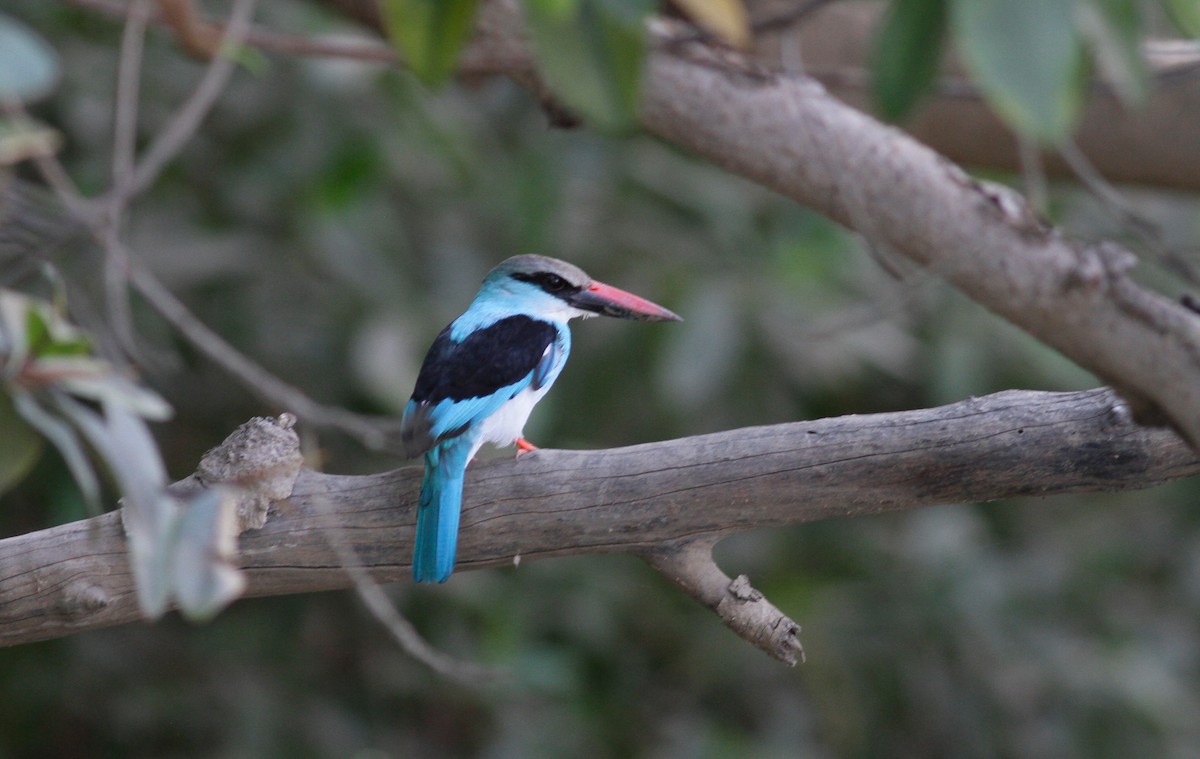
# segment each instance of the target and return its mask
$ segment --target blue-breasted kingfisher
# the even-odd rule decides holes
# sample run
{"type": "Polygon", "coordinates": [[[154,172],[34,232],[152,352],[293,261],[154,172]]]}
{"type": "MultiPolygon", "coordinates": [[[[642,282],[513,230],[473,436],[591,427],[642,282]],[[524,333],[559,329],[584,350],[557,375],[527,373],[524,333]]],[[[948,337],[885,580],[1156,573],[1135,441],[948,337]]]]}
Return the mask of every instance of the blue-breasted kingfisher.
{"type": "Polygon", "coordinates": [[[594,280],[573,264],[540,255],[520,255],[505,260],[487,274],[476,297],[465,312],[439,333],[426,355],[401,421],[401,440],[408,456],[424,455],[424,474],[419,501],[412,574],[416,582],[446,582],[454,569],[465,470],[483,443],[518,446],[518,454],[537,449],[523,437],[524,426],[534,406],[542,399],[562,371],[572,346],[568,320],[601,315],[644,321],[680,320],[676,314],[643,298],[594,280]]]}

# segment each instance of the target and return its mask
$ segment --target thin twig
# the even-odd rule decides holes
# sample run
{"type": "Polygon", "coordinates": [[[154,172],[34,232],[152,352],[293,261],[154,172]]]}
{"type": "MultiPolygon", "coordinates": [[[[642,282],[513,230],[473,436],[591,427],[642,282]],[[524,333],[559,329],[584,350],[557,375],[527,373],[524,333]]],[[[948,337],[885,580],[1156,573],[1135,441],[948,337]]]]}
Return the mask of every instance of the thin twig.
{"type": "MultiPolygon", "coordinates": [[[[365,41],[331,40],[290,35],[252,27],[245,36],[243,43],[261,51],[309,57],[324,57],[390,64],[398,64],[399,58],[394,49],[386,45],[365,41]]],[[[67,4],[99,12],[112,17],[124,17],[128,11],[128,5],[114,0],[61,0],[67,4]]],[[[165,27],[169,25],[166,19],[159,13],[152,13],[149,22],[156,26],[165,27]]]]}
{"type": "MultiPolygon", "coordinates": [[[[136,168],[126,196],[121,199],[125,201],[152,185],[163,169],[191,139],[225,88],[236,66],[234,58],[226,54],[220,54],[213,58],[192,94],[143,154],[136,168]]],[[[236,0],[221,39],[221,49],[228,52],[244,42],[257,0],[236,0]]]]}
{"type": "MultiPolygon", "coordinates": [[[[103,235],[114,240],[119,238],[127,208],[122,199],[128,196],[135,166],[140,84],[145,33],[150,9],[149,0],[134,0],[130,3],[120,47],[114,111],[112,165],[112,190],[109,202],[103,210],[106,224],[103,235]]],[[[136,356],[139,352],[133,323],[125,274],[128,265],[121,258],[117,246],[105,245],[104,285],[106,303],[110,328],[122,349],[136,356]]]]}
{"type": "Polygon", "coordinates": [[[325,406],[313,400],[297,388],[285,382],[237,350],[190,312],[184,304],[143,265],[126,250],[125,254],[130,266],[128,275],[133,286],[161,316],[203,353],[261,398],[296,414],[304,420],[319,426],[335,428],[353,435],[368,447],[378,449],[384,445],[386,434],[376,420],[337,408],[325,406]]]}
{"type": "MultiPolygon", "coordinates": [[[[386,423],[316,402],[298,389],[286,383],[241,353],[203,323],[131,253],[124,243],[106,234],[105,218],[95,213],[95,205],[82,195],[58,159],[51,154],[35,158],[35,166],[66,209],[83,225],[102,248],[115,247],[114,254],[126,264],[131,283],[156,311],[198,349],[262,399],[293,412],[311,424],[340,430],[353,436],[369,448],[380,449],[386,444],[388,438],[386,423]]],[[[19,103],[3,103],[4,112],[14,118],[30,118],[19,103]]]]}
{"type": "Polygon", "coordinates": [[[1156,227],[1152,222],[1140,215],[1112,184],[1098,171],[1074,141],[1067,140],[1057,149],[1060,155],[1081,183],[1090,192],[1123,223],[1131,226],[1141,235],[1151,235],[1156,227]]]}
{"type": "Polygon", "coordinates": [[[1048,206],[1049,194],[1047,179],[1040,151],[1035,141],[1025,136],[1017,135],[1018,158],[1026,196],[1031,206],[1039,212],[1044,214],[1048,206]]]}
{"type": "Polygon", "coordinates": [[[437,649],[425,640],[409,620],[402,615],[378,583],[370,575],[345,535],[345,531],[326,498],[318,496],[312,500],[314,511],[330,517],[324,533],[340,564],[351,580],[356,593],[369,612],[392,636],[403,651],[438,674],[471,685],[486,685],[508,678],[508,672],[456,658],[437,649]]]}
{"type": "MultiPolygon", "coordinates": [[[[115,100],[113,136],[112,179],[115,197],[124,197],[133,178],[139,101],[139,90],[145,32],[149,16],[150,7],[149,0],[132,0],[129,4],[120,49],[115,100]]],[[[119,227],[119,222],[114,215],[114,224],[119,227]]]]}
{"type": "MultiPolygon", "coordinates": [[[[32,156],[33,164],[65,208],[74,216],[90,227],[93,214],[91,202],[84,196],[62,165],[52,153],[39,151],[32,156]]],[[[14,99],[0,99],[0,111],[19,128],[32,128],[35,122],[22,103],[14,99]]]]}
{"type": "Polygon", "coordinates": [[[1095,167],[1079,147],[1072,140],[1067,140],[1058,149],[1060,155],[1082,185],[1100,202],[1101,206],[1120,224],[1130,230],[1148,249],[1162,265],[1194,284],[1200,283],[1200,273],[1192,262],[1170,250],[1164,242],[1162,232],[1157,224],[1137,211],[1132,205],[1095,167]]]}
{"type": "Polygon", "coordinates": [[[379,44],[327,39],[312,38],[276,33],[259,29],[247,38],[247,43],[262,51],[309,57],[323,57],[396,65],[400,63],[400,59],[394,48],[379,44]]]}

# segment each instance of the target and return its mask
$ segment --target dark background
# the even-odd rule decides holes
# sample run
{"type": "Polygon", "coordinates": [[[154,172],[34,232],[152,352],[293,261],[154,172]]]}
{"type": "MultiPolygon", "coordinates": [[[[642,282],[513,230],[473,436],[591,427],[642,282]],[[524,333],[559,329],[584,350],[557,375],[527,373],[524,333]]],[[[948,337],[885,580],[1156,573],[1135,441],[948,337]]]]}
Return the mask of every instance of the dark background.
{"type": "MultiPolygon", "coordinates": [[[[722,543],[717,557],[729,574],[744,573],[803,628],[808,664],[789,670],[751,648],[638,560],[622,557],[558,559],[509,569],[458,573],[445,587],[388,587],[398,606],[438,648],[512,673],[502,685],[471,687],[445,681],[405,656],[349,592],[240,602],[204,627],[169,619],[0,651],[0,757],[385,757],[389,756],[574,757],[1182,757],[1200,754],[1200,528],[1194,482],[1136,493],[958,505],[745,534],[722,543]]],[[[431,94],[402,72],[347,62],[260,57],[238,72],[212,117],[159,184],[132,206],[130,246],[208,324],[249,355],[324,402],[368,413],[396,414],[407,397],[425,349],[439,329],[465,307],[488,268],[519,251],[556,255],[681,313],[683,324],[650,326],[599,320],[576,325],[572,361],[526,430],[543,447],[601,447],[822,416],[926,407],[1013,387],[1058,390],[1092,387],[1099,381],[941,284],[794,204],[646,137],[617,139],[553,129],[528,95],[504,80],[476,81],[431,94]]],[[[34,113],[64,133],[63,161],[86,191],[107,186],[119,23],[52,3],[18,0],[9,11],[34,26],[64,57],[66,79],[34,113]]],[[[189,474],[201,454],[252,414],[276,413],[197,354],[140,306],[137,320],[154,362],[145,379],[174,403],[176,419],[155,428],[173,478],[189,474]]],[[[61,460],[48,452],[22,486],[0,498],[0,536],[18,534],[86,516],[61,460]]],[[[142,136],[152,137],[202,72],[162,32],[150,32],[142,83],[142,136]]],[[[1123,232],[1084,192],[1068,185],[1052,187],[1050,215],[1072,233],[1095,237],[1123,232]]],[[[1172,239],[1196,242],[1196,199],[1140,192],[1132,196],[1172,239]]],[[[403,465],[326,432],[316,438],[330,471],[360,473],[403,465]]],[[[340,23],[299,3],[263,3],[263,23],[331,33],[340,23]]],[[[99,254],[81,244],[64,269],[99,254]]]]}

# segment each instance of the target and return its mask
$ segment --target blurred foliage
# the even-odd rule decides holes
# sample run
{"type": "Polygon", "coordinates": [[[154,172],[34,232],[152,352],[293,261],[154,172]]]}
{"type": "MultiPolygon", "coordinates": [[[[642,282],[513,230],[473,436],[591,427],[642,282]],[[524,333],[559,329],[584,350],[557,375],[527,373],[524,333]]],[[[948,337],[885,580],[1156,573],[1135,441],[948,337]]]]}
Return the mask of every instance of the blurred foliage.
{"type": "MultiPolygon", "coordinates": [[[[1142,101],[1150,85],[1140,46],[1147,20],[1165,17],[1184,35],[1196,36],[1196,0],[1161,0],[1156,5],[1138,0],[891,0],[877,38],[873,64],[873,92],[879,112],[891,121],[905,119],[934,84],[944,49],[952,43],[980,92],[1001,118],[1024,136],[1048,145],[1061,144],[1073,132],[1096,74],[1128,105],[1142,101]]],[[[554,96],[593,127],[614,135],[635,128],[647,39],[644,22],[648,14],[667,4],[646,0],[521,0],[542,79],[554,96]]],[[[428,85],[446,82],[464,45],[478,6],[476,0],[382,0],[386,28],[413,72],[428,85]]],[[[669,7],[715,40],[741,49],[750,46],[752,32],[743,0],[674,0],[669,7]]]]}
{"type": "Polygon", "coordinates": [[[427,85],[441,85],[455,72],[459,52],[472,33],[478,0],[384,0],[381,4],[390,38],[396,43],[409,69],[427,85]]]}
{"type": "Polygon", "coordinates": [[[1072,0],[955,0],[951,17],[957,36],[961,41],[964,62],[994,108],[1011,125],[1045,142],[1059,142],[1070,133],[1081,111],[1088,84],[1088,72],[1082,39],[1075,23],[1072,0]]]}
{"type": "Polygon", "coordinates": [[[641,75],[647,46],[646,19],[654,9],[654,0],[526,0],[525,14],[541,74],[547,85],[566,106],[586,118],[592,126],[610,132],[628,131],[634,129],[641,90],[641,75]]]}
{"type": "Polygon", "coordinates": [[[910,115],[922,96],[931,90],[941,66],[947,32],[947,7],[944,0],[896,0],[889,5],[877,36],[874,61],[872,67],[874,96],[880,115],[889,120],[898,121],[910,115]]]}
{"type": "Polygon", "coordinates": [[[1193,37],[1200,37],[1200,5],[1190,0],[1164,0],[1164,5],[1168,14],[1181,31],[1193,37]]]}
{"type": "Polygon", "coordinates": [[[881,115],[897,121],[910,115],[922,96],[932,89],[943,49],[951,42],[987,102],[1015,131],[1045,144],[1061,144],[1074,130],[1090,88],[1100,79],[1128,106],[1141,102],[1151,85],[1140,47],[1144,31],[1160,16],[1170,20],[1176,33],[1195,38],[1200,5],[1191,0],[1162,0],[1159,4],[1130,0],[892,0],[877,40],[874,64],[874,95],[881,115]]]}
{"type": "Polygon", "coordinates": [[[54,50],[42,37],[13,17],[6,14],[0,14],[0,101],[33,101],[52,93],[61,75],[60,62],[54,50]]]}
{"type": "MultiPolygon", "coordinates": [[[[442,588],[395,587],[395,600],[435,645],[511,670],[511,683],[478,689],[445,682],[404,656],[348,592],[241,602],[204,627],[169,619],[0,651],[0,757],[183,756],[246,757],[562,756],[717,757],[1194,757],[1200,747],[1200,529],[1193,482],[1150,491],[929,509],[739,535],[718,547],[726,571],[744,573],[803,626],[809,663],[789,671],[752,649],[642,564],[628,557],[570,558],[458,575],[442,588]]],[[[1073,390],[1097,381],[945,286],[796,205],[648,138],[605,139],[589,132],[552,130],[529,96],[504,81],[459,82],[432,96],[409,75],[352,62],[271,58],[261,70],[240,72],[197,138],[129,217],[131,248],[210,325],[250,355],[323,401],[373,413],[398,413],[432,336],[466,305],[489,266],[518,251],[554,254],[682,313],[683,324],[640,328],[599,320],[577,325],[572,360],[527,431],[542,446],[601,447],[802,418],[927,406],[1012,387],[1073,390]]],[[[8,10],[47,39],[63,59],[63,84],[34,114],[63,133],[67,167],[88,192],[108,184],[118,24],[53,3],[18,0],[8,10]]],[[[155,428],[171,477],[181,477],[237,424],[266,409],[136,303],[146,379],[177,408],[177,418],[155,428]]],[[[19,486],[0,499],[0,535],[18,534],[85,515],[62,460],[48,451],[19,486]]],[[[157,132],[202,72],[163,33],[150,34],[142,83],[141,142],[157,132]]],[[[79,321],[102,335],[97,253],[77,236],[65,235],[35,251],[58,263],[79,321]]],[[[1173,244],[1195,246],[1199,219],[1194,198],[1141,193],[1131,198],[1173,244]]],[[[1077,234],[1121,236],[1121,228],[1083,193],[1063,187],[1052,197],[1055,219],[1077,234]]],[[[262,21],[273,28],[347,34],[348,28],[302,3],[264,3],[262,21]]],[[[330,434],[317,440],[331,471],[362,472],[398,465],[330,434]]],[[[0,257],[0,284],[28,285],[23,269],[0,257]]]]}
{"type": "Polygon", "coordinates": [[[169,420],[172,410],[157,394],[140,385],[119,367],[95,355],[91,340],[64,316],[62,295],[49,302],[0,287],[0,419],[5,433],[0,444],[0,496],[29,474],[47,441],[56,448],[91,514],[100,513],[100,480],[92,459],[97,459],[118,487],[123,510],[122,520],[129,542],[129,569],[135,578],[138,604],[145,618],[156,619],[166,612],[172,599],[187,618],[207,621],[240,593],[245,581],[227,565],[236,537],[236,502],[217,488],[183,500],[165,492],[169,482],[158,446],[146,422],[169,420]]]}

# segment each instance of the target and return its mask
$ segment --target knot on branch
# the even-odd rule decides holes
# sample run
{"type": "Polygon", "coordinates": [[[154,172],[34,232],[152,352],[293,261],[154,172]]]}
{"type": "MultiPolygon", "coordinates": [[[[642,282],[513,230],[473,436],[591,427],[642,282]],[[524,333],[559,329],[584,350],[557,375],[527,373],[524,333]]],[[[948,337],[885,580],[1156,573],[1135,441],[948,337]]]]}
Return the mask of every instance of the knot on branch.
{"type": "Polygon", "coordinates": [[[241,425],[218,446],[204,454],[192,478],[200,487],[209,488],[220,485],[235,490],[237,502],[236,510],[239,533],[249,529],[259,529],[265,524],[271,503],[290,496],[303,462],[298,437],[293,428],[297,418],[291,414],[285,413],[276,418],[256,417],[241,425]]]}
{"type": "Polygon", "coordinates": [[[86,580],[75,580],[67,584],[63,589],[56,605],[57,610],[66,618],[72,620],[82,619],[107,607],[110,601],[109,594],[101,587],[86,580]]]}

